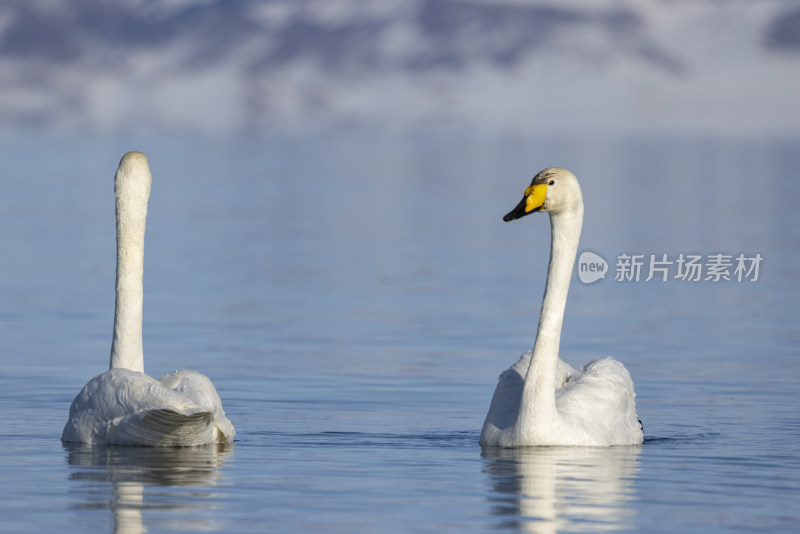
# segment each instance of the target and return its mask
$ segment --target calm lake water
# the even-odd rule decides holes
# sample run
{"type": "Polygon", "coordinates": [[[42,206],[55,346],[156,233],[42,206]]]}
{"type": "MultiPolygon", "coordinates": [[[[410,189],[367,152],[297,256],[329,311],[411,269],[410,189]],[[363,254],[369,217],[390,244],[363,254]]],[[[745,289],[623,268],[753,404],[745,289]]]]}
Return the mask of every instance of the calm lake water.
{"type": "Polygon", "coordinates": [[[3,532],[597,532],[794,532],[800,529],[800,340],[797,281],[800,276],[800,143],[693,140],[612,141],[485,139],[462,136],[353,136],[232,140],[3,138],[0,213],[0,511],[3,532]],[[516,204],[534,172],[551,165],[567,166],[581,179],[587,211],[581,247],[608,261],[608,276],[588,286],[574,277],[562,340],[562,358],[576,366],[609,353],[625,363],[634,378],[646,439],[642,447],[533,449],[482,452],[477,439],[498,374],[533,344],[549,251],[549,224],[545,215],[505,224],[500,217],[516,204]],[[173,450],[64,446],[59,440],[71,401],[88,379],[107,369],[114,301],[114,170],[123,153],[134,148],[148,153],[154,177],[147,231],[145,267],[145,370],[156,376],[184,366],[211,376],[238,431],[232,447],[173,450]],[[704,267],[715,254],[730,256],[729,280],[689,282],[676,278],[680,254],[700,256],[704,267]],[[616,281],[616,269],[622,256],[642,255],[640,280],[616,281]],[[762,258],[758,272],[735,279],[736,257],[762,258]],[[667,282],[648,278],[651,254],[669,269],[667,282]]]}

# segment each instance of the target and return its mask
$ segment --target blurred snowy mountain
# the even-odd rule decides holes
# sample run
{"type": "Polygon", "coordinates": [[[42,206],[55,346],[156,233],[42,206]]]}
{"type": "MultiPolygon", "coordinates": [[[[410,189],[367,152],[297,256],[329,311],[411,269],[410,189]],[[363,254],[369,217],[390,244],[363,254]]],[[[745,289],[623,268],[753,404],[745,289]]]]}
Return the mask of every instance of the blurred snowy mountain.
{"type": "Polygon", "coordinates": [[[793,0],[623,0],[609,3],[586,0],[170,0],[81,0],[76,2],[13,0],[0,4],[0,123],[5,132],[23,129],[86,132],[204,132],[214,134],[295,131],[334,128],[376,128],[402,131],[432,128],[477,129],[490,132],[527,134],[576,132],[628,134],[656,133],[755,136],[800,134],[800,6],[793,0]]]}

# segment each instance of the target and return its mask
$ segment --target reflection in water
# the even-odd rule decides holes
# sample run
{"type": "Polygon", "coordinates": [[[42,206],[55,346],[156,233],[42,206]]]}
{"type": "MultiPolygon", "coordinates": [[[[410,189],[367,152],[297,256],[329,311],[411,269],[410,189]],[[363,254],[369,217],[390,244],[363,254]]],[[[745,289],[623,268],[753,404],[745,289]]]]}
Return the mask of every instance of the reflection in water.
{"type": "Polygon", "coordinates": [[[74,492],[81,496],[81,502],[72,507],[82,509],[112,509],[114,521],[114,533],[139,534],[147,531],[142,518],[142,510],[180,511],[180,517],[164,518],[170,523],[180,523],[180,529],[205,530],[214,527],[211,520],[204,520],[202,512],[212,508],[210,500],[217,496],[210,488],[220,483],[219,469],[233,449],[233,445],[211,445],[203,447],[169,448],[119,447],[94,447],[82,444],[67,444],[68,462],[72,467],[70,480],[78,483],[74,492]],[[195,512],[190,518],[189,512],[195,512]]]}
{"type": "Polygon", "coordinates": [[[580,447],[535,447],[515,449],[484,449],[482,456],[488,460],[486,470],[492,484],[493,514],[507,517],[509,526],[520,530],[539,534],[554,533],[564,530],[576,531],[624,530],[633,528],[634,511],[632,504],[634,498],[633,479],[638,471],[638,457],[641,450],[640,446],[602,448],[580,447]]]}

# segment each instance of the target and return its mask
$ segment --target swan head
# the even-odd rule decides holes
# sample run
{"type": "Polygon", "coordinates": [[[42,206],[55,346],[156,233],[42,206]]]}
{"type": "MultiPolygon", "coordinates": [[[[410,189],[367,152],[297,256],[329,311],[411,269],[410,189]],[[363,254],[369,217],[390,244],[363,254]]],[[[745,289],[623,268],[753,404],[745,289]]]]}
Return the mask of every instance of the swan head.
{"type": "Polygon", "coordinates": [[[149,197],[152,182],[152,178],[147,157],[143,154],[139,152],[128,152],[122,158],[119,164],[115,177],[115,190],[117,199],[130,200],[136,203],[137,207],[141,210],[141,205],[144,204],[144,209],[146,212],[146,204],[149,197]]]}
{"type": "Polygon", "coordinates": [[[576,177],[569,171],[562,168],[552,167],[540,171],[533,179],[529,187],[525,190],[523,198],[514,209],[502,218],[506,222],[514,220],[539,211],[553,214],[580,209],[583,205],[581,190],[576,177]]]}

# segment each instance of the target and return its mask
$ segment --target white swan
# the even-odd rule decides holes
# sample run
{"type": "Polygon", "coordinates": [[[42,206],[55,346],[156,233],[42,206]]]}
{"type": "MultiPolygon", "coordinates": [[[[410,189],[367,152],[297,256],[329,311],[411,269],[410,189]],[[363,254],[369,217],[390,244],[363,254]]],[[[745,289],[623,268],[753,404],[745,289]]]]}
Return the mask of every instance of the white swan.
{"type": "Polygon", "coordinates": [[[512,447],[545,445],[605,446],[639,444],[643,441],[642,425],[637,418],[633,383],[628,372],[622,364],[610,357],[593,361],[577,371],[559,359],[559,346],[564,310],[582,225],[583,207],[581,189],[575,176],[566,169],[548,168],[537,174],[525,192],[523,199],[503,220],[510,221],[537,211],[548,211],[551,222],[551,253],[539,324],[533,351],[526,353],[510,368],[501,374],[481,433],[480,444],[485,447],[512,447]]]}
{"type": "Polygon", "coordinates": [[[233,426],[224,414],[219,396],[210,380],[202,374],[187,370],[176,370],[156,380],[143,373],[142,326],[144,236],[148,202],[152,179],[146,155],[129,151],[121,160],[115,176],[117,248],[116,297],[114,327],[109,370],[91,379],[72,402],[68,421],[62,433],[62,441],[96,444],[154,446],[192,446],[233,441],[235,433],[233,426]]]}

